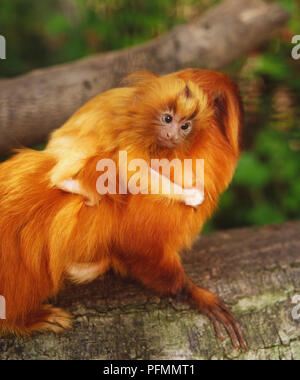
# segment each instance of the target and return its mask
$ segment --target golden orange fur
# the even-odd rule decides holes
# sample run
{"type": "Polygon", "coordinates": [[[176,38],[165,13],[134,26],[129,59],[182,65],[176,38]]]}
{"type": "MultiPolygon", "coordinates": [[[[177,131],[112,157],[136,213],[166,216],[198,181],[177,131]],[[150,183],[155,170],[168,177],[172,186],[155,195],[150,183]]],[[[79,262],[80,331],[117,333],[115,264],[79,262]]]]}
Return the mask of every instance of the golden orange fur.
{"type": "Polygon", "coordinates": [[[221,338],[220,323],[225,326],[236,348],[247,347],[238,324],[231,313],[214,294],[193,284],[184,272],[180,259],[180,250],[189,247],[217,206],[219,196],[231,182],[240,152],[240,138],[242,123],[242,108],[237,88],[227,76],[213,71],[189,69],[162,77],[149,73],[139,73],[129,78],[130,86],[109,91],[94,98],[73,115],[63,127],[54,132],[45,151],[41,152],[26,150],[22,151],[0,166],[0,292],[7,300],[7,319],[0,322],[0,330],[18,333],[28,333],[39,330],[49,330],[58,331],[70,325],[69,317],[65,312],[42,304],[51,296],[58,292],[65,278],[69,277],[76,282],[87,282],[112,267],[118,273],[132,276],[161,294],[184,294],[188,301],[208,316],[214,324],[217,334],[221,338]],[[96,191],[97,172],[95,168],[100,158],[112,158],[116,160],[119,150],[126,150],[130,158],[144,158],[148,163],[151,158],[194,158],[203,158],[205,162],[205,202],[197,209],[187,206],[173,197],[162,195],[129,195],[99,196],[96,191]],[[154,133],[157,114],[171,108],[179,115],[194,118],[194,128],[191,136],[175,149],[158,148],[154,133]],[[82,196],[61,191],[58,185],[67,178],[75,178],[85,189],[82,196]],[[84,203],[84,196],[88,193],[95,201],[94,207],[90,207],[84,203]]]}

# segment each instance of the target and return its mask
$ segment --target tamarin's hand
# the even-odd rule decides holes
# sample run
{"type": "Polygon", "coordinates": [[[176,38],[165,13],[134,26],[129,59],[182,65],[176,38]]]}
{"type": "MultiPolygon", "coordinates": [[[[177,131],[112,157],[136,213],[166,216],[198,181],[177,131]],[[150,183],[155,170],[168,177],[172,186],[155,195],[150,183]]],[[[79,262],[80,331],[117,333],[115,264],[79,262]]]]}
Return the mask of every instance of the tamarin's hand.
{"type": "MultiPolygon", "coordinates": [[[[204,195],[199,189],[195,188],[189,188],[185,189],[176,184],[172,182],[166,177],[158,173],[154,170],[150,168],[150,178],[155,178],[160,184],[160,188],[163,188],[167,186],[170,190],[169,194],[165,194],[166,198],[171,198],[182,202],[186,205],[196,208],[202,204],[204,200],[204,195]]],[[[95,206],[98,202],[93,195],[93,193],[85,189],[80,181],[75,179],[69,178],[57,184],[57,188],[65,192],[82,196],[84,200],[85,205],[90,206],[95,206]]],[[[164,193],[160,193],[161,195],[164,193]]]]}
{"type": "MultiPolygon", "coordinates": [[[[130,275],[162,295],[184,295],[186,301],[211,319],[218,337],[222,340],[221,326],[225,327],[235,347],[246,349],[246,343],[239,324],[231,312],[215,294],[192,283],[183,270],[179,253],[190,246],[216,208],[220,195],[228,186],[233,176],[240,153],[240,139],[243,120],[240,97],[236,86],[226,75],[209,70],[189,69],[161,77],[146,72],[135,74],[128,79],[127,87],[112,90],[100,95],[86,104],[70,118],[64,126],[54,132],[45,151],[41,152],[25,150],[0,165],[0,294],[5,297],[7,304],[7,319],[0,321],[0,331],[22,334],[48,330],[59,332],[72,325],[68,313],[43,303],[59,291],[65,279],[69,278],[76,283],[91,281],[111,268],[120,275],[130,275]],[[128,153],[128,161],[141,158],[151,169],[144,174],[147,179],[153,175],[151,161],[167,159],[170,163],[176,158],[181,164],[187,159],[194,161],[200,158],[205,160],[205,182],[204,195],[198,187],[199,174],[192,165],[189,183],[183,185],[176,179],[177,169],[168,176],[155,169],[154,177],[159,179],[159,191],[153,195],[148,181],[148,194],[114,194],[100,195],[95,188],[100,174],[97,170],[99,159],[109,159],[117,163],[117,155],[122,151],[128,153]],[[162,191],[163,183],[171,187],[169,194],[162,191]]],[[[128,170],[128,178],[117,177],[117,188],[123,181],[129,191],[133,174],[128,170]]],[[[117,175],[121,169],[122,162],[116,165],[117,175]]]]}
{"type": "Polygon", "coordinates": [[[204,196],[202,192],[198,189],[196,188],[192,188],[190,189],[183,189],[185,206],[186,205],[189,206],[196,208],[200,206],[203,202],[204,200],[204,196]]]}

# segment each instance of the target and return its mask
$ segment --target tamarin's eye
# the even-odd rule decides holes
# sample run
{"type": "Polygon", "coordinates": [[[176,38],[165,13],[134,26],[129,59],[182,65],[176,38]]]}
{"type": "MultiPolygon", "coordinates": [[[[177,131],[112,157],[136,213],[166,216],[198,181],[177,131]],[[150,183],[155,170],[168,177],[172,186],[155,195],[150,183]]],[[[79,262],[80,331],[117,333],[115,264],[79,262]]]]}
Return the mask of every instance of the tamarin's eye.
{"type": "Polygon", "coordinates": [[[188,122],[184,124],[181,126],[182,131],[183,130],[187,130],[190,126],[190,123],[188,122]]]}
{"type": "Polygon", "coordinates": [[[168,115],[165,115],[163,118],[165,122],[169,124],[170,123],[171,123],[173,119],[172,116],[168,115]]]}

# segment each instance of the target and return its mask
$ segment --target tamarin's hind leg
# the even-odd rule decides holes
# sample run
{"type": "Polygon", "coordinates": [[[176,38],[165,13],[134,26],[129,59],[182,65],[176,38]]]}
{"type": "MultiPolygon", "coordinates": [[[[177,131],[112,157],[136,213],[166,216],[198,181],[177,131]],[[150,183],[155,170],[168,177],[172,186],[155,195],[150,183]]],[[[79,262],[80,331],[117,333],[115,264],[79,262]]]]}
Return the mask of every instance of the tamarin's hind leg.
{"type": "Polygon", "coordinates": [[[214,326],[218,338],[222,341],[224,338],[221,331],[221,324],[225,327],[231,339],[232,343],[237,350],[242,349],[247,350],[247,344],[239,324],[232,313],[221,301],[217,296],[208,290],[196,286],[185,274],[178,255],[174,254],[164,254],[160,255],[161,259],[153,262],[149,256],[142,256],[138,259],[135,254],[131,262],[126,258],[128,271],[131,275],[138,279],[144,284],[162,294],[177,295],[184,295],[185,299],[210,319],[214,326]]]}
{"type": "Polygon", "coordinates": [[[64,330],[72,327],[72,316],[68,313],[58,308],[52,307],[52,305],[43,305],[41,309],[29,315],[28,318],[22,327],[20,326],[20,333],[30,334],[34,332],[51,331],[55,333],[59,333],[64,332],[64,330]]]}

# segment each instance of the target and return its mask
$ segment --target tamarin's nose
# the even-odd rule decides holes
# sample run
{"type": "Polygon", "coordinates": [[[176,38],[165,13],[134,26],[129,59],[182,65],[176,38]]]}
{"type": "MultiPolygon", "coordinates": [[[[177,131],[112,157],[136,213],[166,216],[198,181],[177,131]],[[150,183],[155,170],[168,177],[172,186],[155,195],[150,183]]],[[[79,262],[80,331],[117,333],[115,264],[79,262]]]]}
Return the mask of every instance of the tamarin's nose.
{"type": "Polygon", "coordinates": [[[167,138],[171,138],[171,133],[169,132],[167,132],[167,138]]]}

